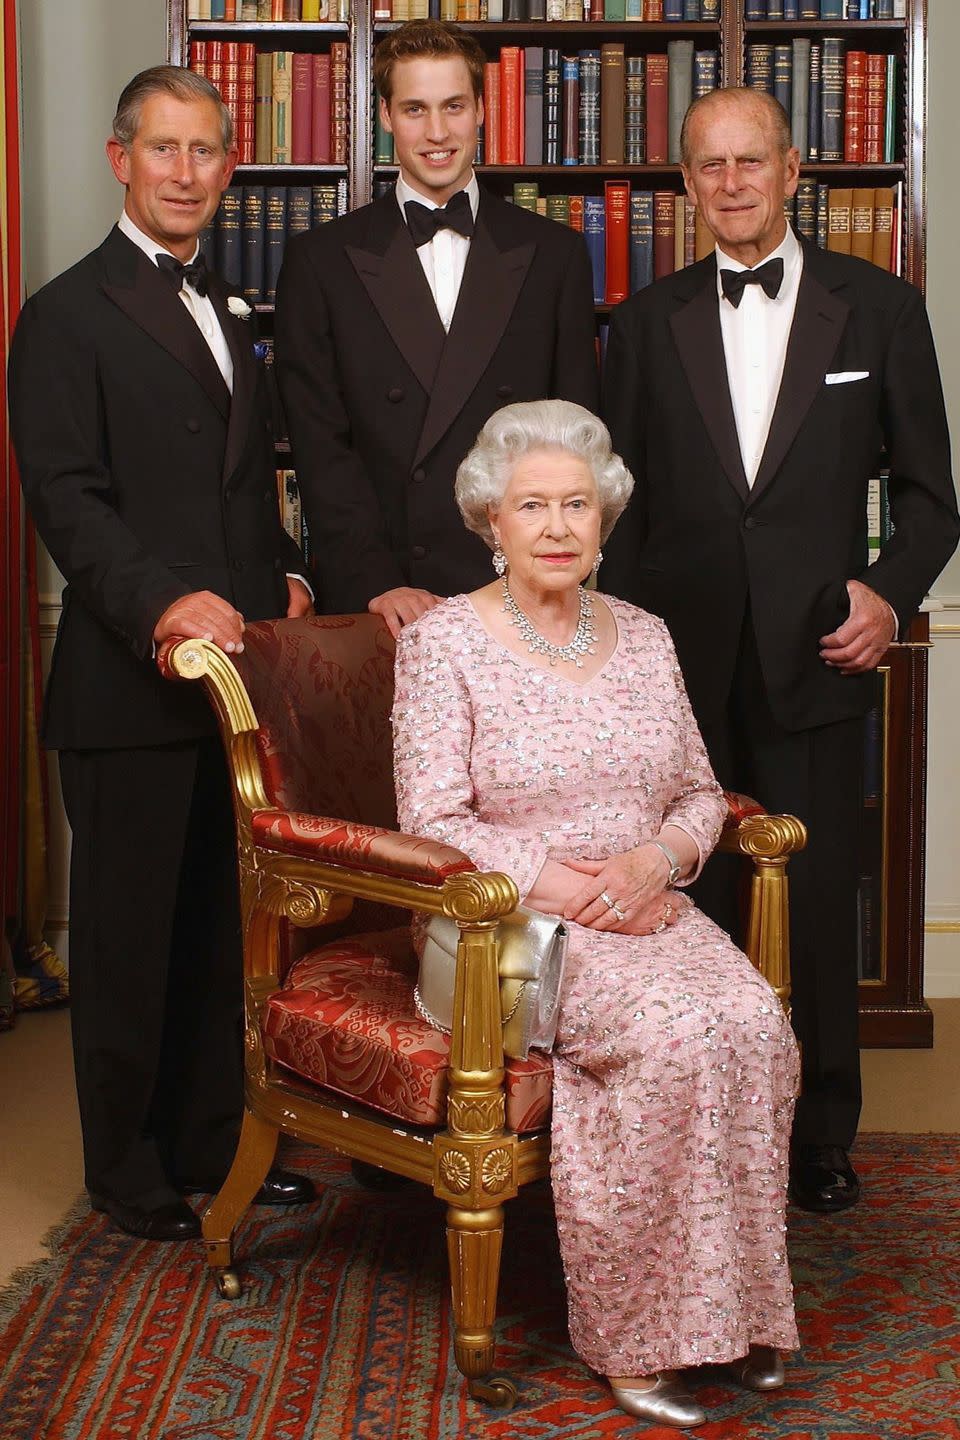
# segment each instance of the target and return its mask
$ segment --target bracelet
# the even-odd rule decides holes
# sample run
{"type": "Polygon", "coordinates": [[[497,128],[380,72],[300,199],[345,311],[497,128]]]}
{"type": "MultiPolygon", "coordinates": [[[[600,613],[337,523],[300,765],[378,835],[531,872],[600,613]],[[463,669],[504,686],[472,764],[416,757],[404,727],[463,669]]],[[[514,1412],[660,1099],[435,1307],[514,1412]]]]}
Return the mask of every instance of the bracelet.
{"type": "Polygon", "coordinates": [[[664,843],[657,839],[651,839],[648,843],[658,848],[667,860],[670,868],[667,882],[668,886],[673,886],[681,876],[683,868],[676,854],[664,843]]]}

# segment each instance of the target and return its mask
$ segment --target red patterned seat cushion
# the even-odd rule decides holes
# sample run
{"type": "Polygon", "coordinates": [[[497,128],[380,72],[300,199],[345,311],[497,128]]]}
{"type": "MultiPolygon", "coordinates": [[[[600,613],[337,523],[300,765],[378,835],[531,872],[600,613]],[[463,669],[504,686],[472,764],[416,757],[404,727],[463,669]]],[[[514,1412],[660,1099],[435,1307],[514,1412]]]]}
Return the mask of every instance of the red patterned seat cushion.
{"type": "MultiPolygon", "coordinates": [[[[415,1125],[438,1126],[445,1122],[449,1037],[428,1025],[417,1013],[413,996],[417,967],[407,928],[333,942],[300,958],[291,968],[282,988],[269,999],[263,1029],[266,1051],[274,1060],[312,1082],[415,1125]]],[[[550,1120],[552,1064],[548,1056],[535,1053],[526,1061],[507,1059],[506,1123],[513,1131],[526,1132],[542,1128],[550,1120]]]]}

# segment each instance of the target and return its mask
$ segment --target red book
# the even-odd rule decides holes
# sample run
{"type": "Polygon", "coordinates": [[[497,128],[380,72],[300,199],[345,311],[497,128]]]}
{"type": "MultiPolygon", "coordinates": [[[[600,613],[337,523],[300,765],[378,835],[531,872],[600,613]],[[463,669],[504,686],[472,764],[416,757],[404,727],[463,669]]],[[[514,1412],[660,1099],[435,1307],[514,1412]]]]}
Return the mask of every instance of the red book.
{"type": "Polygon", "coordinates": [[[886,56],[872,53],[867,55],[864,138],[864,163],[882,163],[884,158],[886,95],[886,56]]]}
{"type": "Polygon", "coordinates": [[[207,44],[207,62],[206,77],[222,94],[223,72],[223,42],[216,40],[209,40],[207,44]]]}
{"type": "Polygon", "coordinates": [[[675,192],[671,190],[656,190],[654,194],[654,275],[656,279],[674,273],[675,265],[675,192]]]}
{"type": "Polygon", "coordinates": [[[284,0],[283,6],[283,10],[281,18],[286,22],[298,22],[302,19],[301,12],[301,5],[300,0],[284,0]]]}
{"type": "Polygon", "coordinates": [[[303,165],[311,163],[313,85],[312,80],[312,57],[309,53],[294,52],[293,60],[291,107],[292,111],[291,130],[291,151],[290,160],[292,164],[303,165]]]}
{"type": "Polygon", "coordinates": [[[239,97],[238,112],[239,120],[236,141],[239,154],[239,162],[243,164],[253,163],[255,159],[255,114],[256,92],[256,48],[253,42],[242,42],[239,46],[239,97]]]}
{"type": "Polygon", "coordinates": [[[603,0],[590,0],[590,12],[589,17],[590,23],[602,22],[604,19],[604,5],[603,0]]]}
{"type": "Polygon", "coordinates": [[[237,18],[236,9],[236,0],[224,0],[224,14],[223,18],[225,22],[235,22],[237,18]]]}
{"type": "Polygon", "coordinates": [[[584,229],[584,196],[577,194],[571,194],[569,198],[569,222],[570,228],[582,234],[584,229]]]}
{"type": "Polygon", "coordinates": [[[346,164],[349,127],[348,58],[348,46],[346,42],[332,42],[330,49],[331,79],[331,138],[332,164],[346,164]]]}
{"type": "Polygon", "coordinates": [[[500,102],[501,78],[499,62],[487,62],[484,67],[484,164],[495,165],[501,163],[500,144],[500,102]]]}
{"type": "Polygon", "coordinates": [[[271,21],[276,22],[282,22],[284,18],[284,0],[272,0],[271,7],[271,21]]]}
{"type": "Polygon", "coordinates": [[[668,58],[666,54],[651,54],[647,55],[647,163],[653,164],[668,163],[668,58]]]}
{"type": "Polygon", "coordinates": [[[329,55],[317,54],[313,56],[312,77],[313,93],[312,102],[311,163],[316,164],[328,164],[331,159],[331,80],[329,55]]]}
{"type": "Polygon", "coordinates": [[[207,76],[207,42],[203,40],[192,40],[189,46],[189,52],[188,69],[202,76],[207,76]]]}
{"type": "Polygon", "coordinates": [[[219,87],[222,98],[232,117],[235,137],[239,135],[239,42],[222,42],[222,76],[219,87]]]}
{"type": "Polygon", "coordinates": [[[525,49],[519,49],[518,98],[519,124],[519,147],[518,164],[523,164],[525,155],[525,113],[526,109],[525,96],[525,49]]]}
{"type": "Polygon", "coordinates": [[[607,181],[604,186],[605,202],[605,300],[607,304],[617,304],[629,297],[629,231],[630,183],[625,181],[607,181]]]}
{"type": "Polygon", "coordinates": [[[501,48],[500,55],[501,114],[500,133],[500,163],[507,165],[518,165],[522,163],[523,155],[520,137],[520,114],[523,107],[523,97],[520,89],[521,77],[519,47],[507,46],[501,48]]]}
{"type": "Polygon", "coordinates": [[[643,20],[649,22],[659,22],[664,20],[664,11],[663,0],[644,0],[643,7],[643,20]]]}
{"type": "Polygon", "coordinates": [[[864,143],[867,57],[864,51],[848,51],[846,57],[844,108],[844,160],[848,163],[864,163],[864,143]]]}

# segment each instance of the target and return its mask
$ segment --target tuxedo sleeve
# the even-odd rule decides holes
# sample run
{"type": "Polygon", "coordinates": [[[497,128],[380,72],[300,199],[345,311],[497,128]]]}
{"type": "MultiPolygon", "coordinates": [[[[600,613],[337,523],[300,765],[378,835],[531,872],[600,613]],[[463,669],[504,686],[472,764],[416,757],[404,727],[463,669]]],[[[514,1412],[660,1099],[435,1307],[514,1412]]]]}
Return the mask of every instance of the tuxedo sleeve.
{"type": "Polygon", "coordinates": [[[593,413],[597,413],[599,404],[599,376],[596,351],[596,332],[592,274],[588,252],[582,238],[574,232],[568,232],[572,243],[569,261],[564,266],[559,302],[553,373],[552,396],[582,405],[593,413]]]}
{"type": "Polygon", "coordinates": [[[107,453],[95,346],[78,321],[66,315],[63,307],[43,303],[39,298],[26,302],[13,339],[8,378],[12,435],[24,493],[40,536],[76,596],[143,659],[150,657],[154,626],[165,609],[190,590],[168,567],[149,553],[116,511],[107,453]]]}
{"type": "Polygon", "coordinates": [[[602,414],[610,431],[614,451],[619,454],[633,477],[634,488],[630,501],[604,545],[604,559],[600,579],[601,589],[634,603],[639,603],[636,568],[646,533],[646,394],[636,334],[636,320],[628,314],[629,301],[612,313],[605,364],[602,414]]]}
{"type": "Polygon", "coordinates": [[[928,318],[921,294],[910,286],[891,327],[884,367],[881,420],[889,466],[888,490],[893,531],[876,561],[857,577],[883,597],[895,611],[901,629],[912,619],[929,588],[954,551],[960,537],[957,503],[951,470],[950,443],[940,376],[928,318]]]}
{"type": "Polygon", "coordinates": [[[344,614],[366,610],[370,598],[407,583],[388,544],[378,497],[361,457],[352,445],[350,418],[338,372],[335,341],[329,307],[308,246],[296,241],[287,246],[278,284],[275,324],[277,374],[293,450],[298,483],[324,595],[344,614]]]}

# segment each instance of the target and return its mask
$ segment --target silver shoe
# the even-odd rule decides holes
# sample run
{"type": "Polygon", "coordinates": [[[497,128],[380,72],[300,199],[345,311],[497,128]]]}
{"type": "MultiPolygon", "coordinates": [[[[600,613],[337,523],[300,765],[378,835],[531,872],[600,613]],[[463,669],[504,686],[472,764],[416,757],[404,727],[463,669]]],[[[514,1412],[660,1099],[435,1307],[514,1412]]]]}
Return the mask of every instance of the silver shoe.
{"type": "Polygon", "coordinates": [[[758,1346],[746,1356],[732,1363],[729,1368],[738,1383],[753,1391],[771,1391],[782,1387],[785,1380],[784,1364],[780,1353],[772,1347],[758,1346]]]}
{"type": "Polygon", "coordinates": [[[667,1378],[659,1375],[656,1382],[649,1390],[611,1385],[612,1394],[619,1407],[630,1415],[649,1423],[670,1426],[681,1429],[691,1428],[705,1423],[707,1417],[705,1411],[696,1402],[687,1387],[677,1377],[667,1378]]]}

